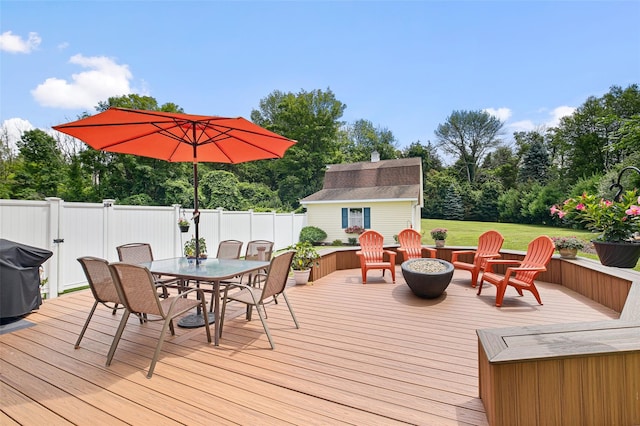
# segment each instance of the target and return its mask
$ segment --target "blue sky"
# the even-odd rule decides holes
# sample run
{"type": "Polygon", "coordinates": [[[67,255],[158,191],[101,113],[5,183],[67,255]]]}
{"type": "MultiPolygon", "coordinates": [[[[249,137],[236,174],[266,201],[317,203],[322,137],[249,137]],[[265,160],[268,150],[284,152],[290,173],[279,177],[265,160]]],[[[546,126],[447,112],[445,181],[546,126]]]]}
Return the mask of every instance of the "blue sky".
{"type": "Polygon", "coordinates": [[[640,1],[394,1],[289,1],[283,2],[261,1],[0,1],[0,121],[9,131],[20,126],[44,128],[76,119],[83,111],[95,112],[94,107],[108,97],[134,93],[152,96],[160,103],[175,102],[188,113],[247,117],[273,91],[293,92],[331,89],[347,107],[342,119],[348,123],[364,118],[378,127],[391,130],[401,148],[415,141],[435,141],[434,130],[455,110],[487,110],[504,120],[507,142],[514,130],[529,130],[557,123],[557,119],[584,103],[589,96],[602,96],[613,85],[625,87],[640,80],[640,1]]]}

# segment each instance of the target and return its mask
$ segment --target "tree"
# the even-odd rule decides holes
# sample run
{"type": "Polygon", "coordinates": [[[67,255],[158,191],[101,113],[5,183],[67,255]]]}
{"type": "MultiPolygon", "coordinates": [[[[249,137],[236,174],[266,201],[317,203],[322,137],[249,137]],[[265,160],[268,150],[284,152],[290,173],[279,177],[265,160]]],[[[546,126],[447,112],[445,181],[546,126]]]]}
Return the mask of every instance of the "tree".
{"type": "Polygon", "coordinates": [[[636,116],[640,114],[640,89],[636,83],[624,89],[617,86],[612,86],[609,92],[600,98],[591,96],[570,116],[562,118],[558,127],[552,130],[552,139],[553,147],[565,155],[566,161],[565,165],[566,171],[565,175],[574,181],[582,177],[587,177],[593,174],[600,174],[612,169],[618,164],[626,160],[628,156],[634,154],[638,145],[634,136],[638,136],[638,121],[636,116]]]}
{"type": "Polygon", "coordinates": [[[375,128],[372,122],[362,119],[356,121],[350,126],[346,126],[347,144],[342,148],[345,155],[345,160],[350,163],[356,162],[369,161],[373,151],[378,152],[381,160],[394,159],[398,158],[397,142],[391,131],[385,128],[375,128]]]}
{"type": "Polygon", "coordinates": [[[482,168],[490,181],[493,178],[497,178],[505,189],[514,188],[516,187],[518,175],[518,165],[519,161],[517,156],[512,152],[511,148],[505,146],[501,146],[494,151],[487,154],[484,159],[482,168]]]}
{"type": "Polygon", "coordinates": [[[63,161],[61,153],[57,146],[55,139],[41,130],[37,129],[24,132],[21,139],[17,143],[19,150],[18,160],[20,165],[16,176],[16,188],[14,192],[15,198],[32,199],[41,199],[45,197],[58,196],[60,187],[63,181],[66,170],[66,166],[63,161]]]}
{"type": "Polygon", "coordinates": [[[521,146],[526,145],[526,149],[523,156],[522,165],[519,176],[520,182],[536,182],[544,184],[548,181],[548,177],[549,168],[551,164],[548,152],[544,143],[544,139],[542,135],[536,132],[516,132],[514,136],[521,146]]]}
{"type": "Polygon", "coordinates": [[[257,183],[239,182],[238,187],[242,201],[241,210],[255,209],[276,210],[282,208],[282,204],[276,192],[272,190],[265,184],[257,183]]]}
{"type": "Polygon", "coordinates": [[[239,182],[234,174],[226,171],[219,170],[216,170],[205,173],[200,180],[199,192],[204,202],[203,207],[213,209],[221,207],[227,210],[240,210],[241,200],[240,192],[238,188],[239,182]]]}
{"type": "Polygon", "coordinates": [[[302,91],[296,94],[276,91],[260,101],[260,109],[252,111],[251,118],[254,123],[287,137],[296,140],[297,144],[289,148],[282,159],[265,163],[263,171],[271,177],[271,181],[267,183],[270,188],[277,189],[283,203],[298,206],[298,200],[322,188],[325,166],[334,162],[339,155],[337,132],[343,123],[339,121],[346,106],[335,98],[331,89],[325,91],[317,90],[310,92],[302,91]],[[296,182],[290,182],[288,178],[296,176],[296,182]]]}
{"type": "Polygon", "coordinates": [[[504,191],[502,185],[497,181],[488,181],[482,184],[480,192],[475,209],[476,209],[475,213],[479,221],[495,222],[499,219],[498,201],[500,196],[504,191]]]}
{"type": "Polygon", "coordinates": [[[464,207],[462,202],[462,198],[459,194],[455,186],[456,185],[450,185],[446,192],[444,201],[443,206],[443,215],[445,219],[450,220],[464,220],[464,207]]]}
{"type": "Polygon", "coordinates": [[[457,157],[464,168],[463,172],[466,176],[468,182],[472,184],[476,183],[476,173],[480,162],[490,149],[497,147],[500,143],[498,137],[503,127],[503,123],[497,118],[484,111],[454,111],[447,119],[445,123],[438,126],[435,132],[437,139],[437,146],[447,153],[457,157]]]}
{"type": "Polygon", "coordinates": [[[436,150],[435,146],[429,142],[425,145],[423,145],[418,141],[412,143],[402,151],[402,158],[409,158],[418,157],[422,158],[422,164],[423,172],[425,173],[430,170],[442,170],[442,161],[436,150]]]}

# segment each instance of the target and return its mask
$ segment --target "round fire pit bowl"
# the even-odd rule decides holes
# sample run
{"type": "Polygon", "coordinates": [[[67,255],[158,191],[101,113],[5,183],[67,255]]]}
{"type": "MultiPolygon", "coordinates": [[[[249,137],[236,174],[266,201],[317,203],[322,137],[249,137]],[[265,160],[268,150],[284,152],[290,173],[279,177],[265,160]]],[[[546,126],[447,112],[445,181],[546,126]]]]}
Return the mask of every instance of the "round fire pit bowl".
{"type": "Polygon", "coordinates": [[[450,283],[455,269],[451,263],[441,259],[422,258],[420,259],[413,259],[406,261],[401,264],[402,273],[407,284],[414,294],[419,297],[432,299],[441,296],[450,283]]]}

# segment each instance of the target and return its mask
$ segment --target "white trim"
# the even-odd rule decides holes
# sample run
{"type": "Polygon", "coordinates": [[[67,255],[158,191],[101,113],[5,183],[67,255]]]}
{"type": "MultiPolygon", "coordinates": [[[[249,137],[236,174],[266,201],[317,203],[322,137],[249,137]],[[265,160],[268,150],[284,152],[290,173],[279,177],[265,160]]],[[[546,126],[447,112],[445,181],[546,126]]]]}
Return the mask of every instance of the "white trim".
{"type": "Polygon", "coordinates": [[[337,204],[360,203],[365,203],[388,202],[404,202],[409,201],[418,202],[418,198],[403,198],[381,199],[356,199],[334,200],[314,201],[310,201],[300,202],[301,205],[314,204],[337,204]]]}

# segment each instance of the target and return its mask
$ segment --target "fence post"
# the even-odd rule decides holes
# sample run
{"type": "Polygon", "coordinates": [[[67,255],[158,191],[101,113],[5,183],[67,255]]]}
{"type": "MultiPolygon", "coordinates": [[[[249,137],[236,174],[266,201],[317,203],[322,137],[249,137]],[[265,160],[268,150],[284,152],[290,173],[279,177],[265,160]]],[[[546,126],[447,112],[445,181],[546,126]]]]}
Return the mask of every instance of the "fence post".
{"type": "Polygon", "coordinates": [[[178,257],[182,256],[183,234],[177,225],[179,220],[182,216],[180,211],[181,209],[181,204],[172,204],[174,211],[174,225],[175,223],[174,232],[174,248],[173,253],[174,251],[174,256],[178,257]]]}
{"type": "Polygon", "coordinates": [[[56,197],[46,197],[49,211],[48,236],[49,249],[53,252],[50,262],[46,262],[45,270],[47,278],[48,290],[46,294],[46,298],[57,298],[59,293],[60,284],[63,283],[62,278],[62,270],[61,263],[64,255],[64,251],[61,245],[63,241],[63,230],[61,229],[62,217],[63,212],[62,207],[63,199],[56,197]]]}
{"type": "Polygon", "coordinates": [[[220,241],[227,239],[226,235],[223,236],[223,216],[224,210],[222,207],[218,207],[216,210],[218,213],[218,241],[215,242],[215,247],[219,246],[220,241]]]}
{"type": "Polygon", "coordinates": [[[254,216],[254,212],[253,208],[248,210],[249,214],[249,241],[252,241],[256,239],[254,236],[254,222],[255,218],[254,216]]]}
{"type": "MultiPolygon", "coordinates": [[[[113,219],[112,218],[113,211],[114,199],[103,199],[103,250],[103,258],[108,260],[110,259],[109,252],[109,248],[112,247],[112,226],[113,219]]],[[[110,258],[115,260],[115,256],[110,258]]]]}

